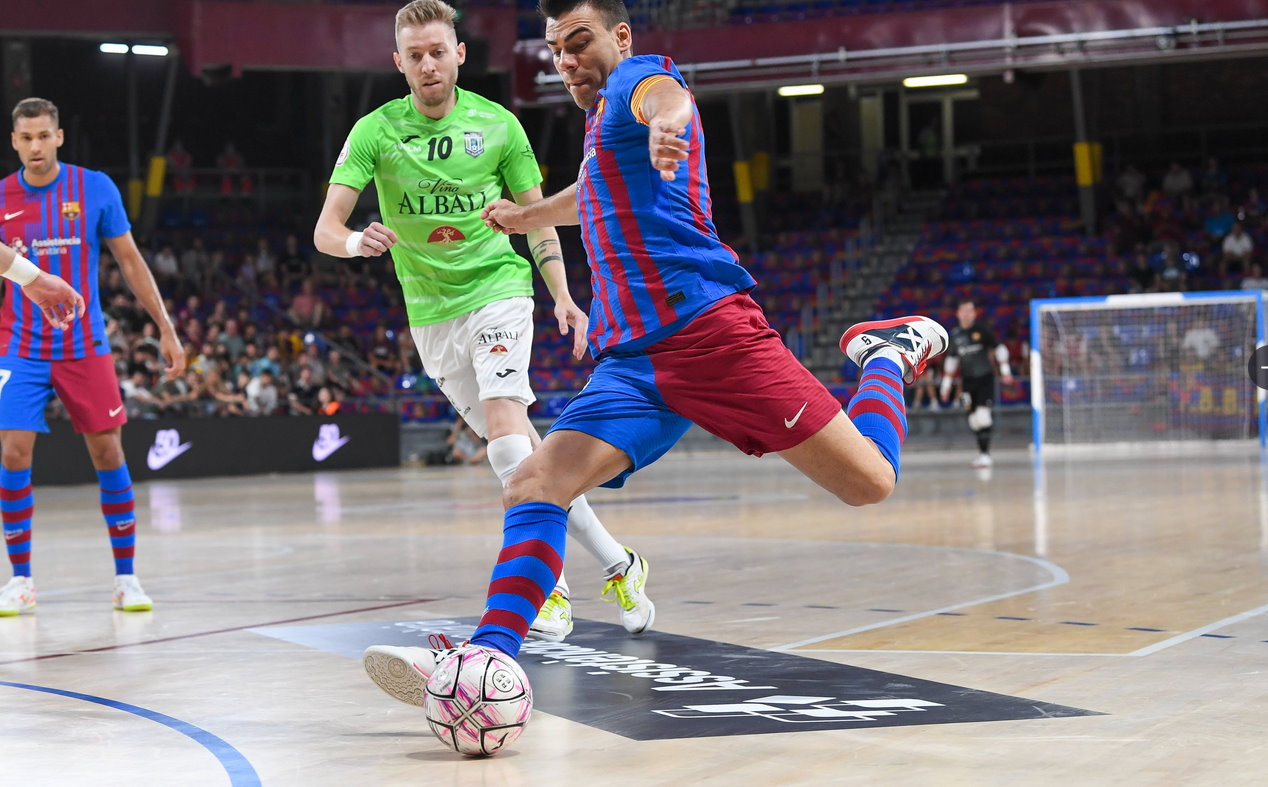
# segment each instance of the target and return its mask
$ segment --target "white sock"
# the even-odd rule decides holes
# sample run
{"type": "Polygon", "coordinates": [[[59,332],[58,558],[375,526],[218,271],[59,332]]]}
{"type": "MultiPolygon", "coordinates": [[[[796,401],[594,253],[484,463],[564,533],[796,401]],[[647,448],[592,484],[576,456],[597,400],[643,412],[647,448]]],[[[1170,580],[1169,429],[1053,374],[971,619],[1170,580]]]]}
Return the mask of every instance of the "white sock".
{"type": "Polygon", "coordinates": [[[556,583],[555,589],[561,591],[565,597],[570,598],[570,590],[567,582],[562,572],[556,583]]]}
{"type": "Polygon", "coordinates": [[[898,350],[892,347],[882,347],[870,355],[864,363],[864,367],[872,361],[878,358],[886,358],[896,364],[899,368],[905,372],[907,367],[898,350]]]}
{"type": "Polygon", "coordinates": [[[611,535],[597,517],[583,495],[573,501],[569,510],[568,523],[568,532],[590,552],[604,569],[605,577],[621,571],[628,565],[629,557],[625,550],[611,535]]]}

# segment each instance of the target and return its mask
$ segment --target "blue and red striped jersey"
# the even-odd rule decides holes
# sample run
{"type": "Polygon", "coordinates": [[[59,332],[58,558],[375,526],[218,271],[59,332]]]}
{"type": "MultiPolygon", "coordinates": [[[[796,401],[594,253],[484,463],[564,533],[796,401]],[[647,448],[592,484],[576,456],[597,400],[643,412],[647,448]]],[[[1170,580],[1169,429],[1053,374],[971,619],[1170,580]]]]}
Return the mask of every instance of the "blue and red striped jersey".
{"type": "Polygon", "coordinates": [[[738,262],[735,252],[719,239],[712,217],[703,132],[699,111],[695,110],[685,136],[690,146],[689,159],[680,164],[675,181],[663,181],[649,160],[649,129],[635,113],[634,97],[659,77],[671,78],[688,87],[670,58],[658,55],[628,57],[615,68],[587,114],[585,153],[578,180],[578,204],[582,238],[588,254],[594,296],[590,311],[589,346],[594,357],[611,350],[635,351],[671,335],[718,300],[756,286],[753,278],[738,262]]]}
{"type": "Polygon", "coordinates": [[[101,172],[63,163],[55,181],[38,189],[27,184],[19,170],[0,181],[0,239],[43,269],[66,280],[84,297],[88,313],[65,331],[55,329],[44,320],[40,310],[22,295],[15,285],[6,286],[3,305],[0,309],[0,355],[14,355],[37,360],[70,360],[110,353],[99,297],[98,272],[101,239],[121,236],[131,229],[119,190],[109,177],[101,172]]]}

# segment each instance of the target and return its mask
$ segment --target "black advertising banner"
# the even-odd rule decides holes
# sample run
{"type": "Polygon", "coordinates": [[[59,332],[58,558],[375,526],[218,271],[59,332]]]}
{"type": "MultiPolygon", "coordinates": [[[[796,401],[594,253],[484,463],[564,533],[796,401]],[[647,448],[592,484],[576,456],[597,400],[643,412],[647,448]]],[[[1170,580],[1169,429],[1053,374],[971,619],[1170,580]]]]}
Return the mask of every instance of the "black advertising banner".
{"type": "MultiPolygon", "coordinates": [[[[134,481],[399,466],[400,438],[399,419],[392,415],[352,415],[331,417],[282,416],[253,418],[134,420],[123,426],[123,444],[131,475],[134,481]]],[[[37,439],[33,470],[34,485],[96,483],[96,477],[83,441],[67,421],[51,423],[51,432],[37,439]]]]}
{"type": "MultiPolygon", "coordinates": [[[[776,652],[657,631],[633,639],[618,625],[575,619],[575,630],[564,643],[527,640],[517,660],[533,684],[535,709],[635,740],[648,740],[994,721],[1023,720],[1101,715],[1092,711],[821,660],[790,652],[776,652]]],[[[477,618],[265,627],[250,631],[293,643],[358,659],[366,646],[377,644],[428,647],[427,634],[442,633],[455,643],[471,637],[477,618]]]]}

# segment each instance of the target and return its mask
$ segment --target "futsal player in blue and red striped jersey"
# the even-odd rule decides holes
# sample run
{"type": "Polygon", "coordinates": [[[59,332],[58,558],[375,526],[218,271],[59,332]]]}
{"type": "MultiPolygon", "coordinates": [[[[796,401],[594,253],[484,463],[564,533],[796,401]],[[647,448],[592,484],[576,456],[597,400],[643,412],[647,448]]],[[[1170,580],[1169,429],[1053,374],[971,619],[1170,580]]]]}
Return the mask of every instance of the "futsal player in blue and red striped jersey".
{"type": "Polygon", "coordinates": [[[184,373],[185,356],[153,278],[134,241],[118,188],[104,173],[58,162],[58,148],[65,142],[56,105],[41,98],[20,100],[13,111],[12,144],[24,167],[0,181],[0,239],[43,273],[63,280],[79,293],[86,307],[84,318],[69,324],[35,305],[14,286],[6,286],[0,313],[0,515],[13,577],[0,591],[0,617],[33,612],[36,600],[31,568],[31,527],[34,503],[30,476],[36,434],[49,431],[43,412],[52,395],[60,397],[77,432],[82,433],[99,479],[101,510],[106,522],[115,562],[114,608],[130,612],[153,608],[133,570],[136,530],[134,494],[121,443],[121,427],[126,421],[98,294],[99,245],[103,240],[119,264],[126,281],[160,329],[160,349],[166,359],[168,376],[184,373]]]}
{"type": "MultiPolygon", "coordinates": [[[[662,456],[694,422],[751,455],[776,453],[849,505],[879,503],[892,492],[899,474],[899,452],[907,431],[902,391],[947,344],[947,332],[930,318],[915,316],[856,325],[841,338],[841,349],[863,369],[859,390],[845,412],[823,385],[789,352],[749,293],[756,283],[714,230],[700,116],[682,75],[667,56],[634,54],[628,13],[621,0],[542,0],[539,9],[546,20],[546,41],[569,92],[587,115],[584,153],[577,184],[555,195],[524,206],[501,199],[482,213],[491,228],[519,234],[541,226],[580,224],[591,271],[590,349],[598,364],[584,389],[571,400],[537,450],[517,470],[504,491],[504,539],[482,617],[469,646],[494,648],[514,657],[563,560],[568,501],[595,486],[621,487],[631,474],[662,456]]],[[[441,653],[419,648],[388,692],[417,697],[441,653]]]]}

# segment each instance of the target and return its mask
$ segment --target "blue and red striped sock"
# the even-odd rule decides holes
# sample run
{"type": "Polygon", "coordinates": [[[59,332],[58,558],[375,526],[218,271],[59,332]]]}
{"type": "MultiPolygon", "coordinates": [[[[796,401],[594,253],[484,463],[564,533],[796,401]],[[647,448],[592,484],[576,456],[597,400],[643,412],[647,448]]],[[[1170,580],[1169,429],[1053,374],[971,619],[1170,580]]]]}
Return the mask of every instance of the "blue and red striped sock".
{"type": "Polygon", "coordinates": [[[14,576],[31,577],[31,528],[34,500],[31,484],[31,469],[14,471],[0,466],[0,514],[2,518],[5,541],[14,576]]]}
{"type": "Polygon", "coordinates": [[[896,480],[900,471],[900,450],[907,434],[902,370],[900,364],[889,358],[875,357],[867,362],[863,369],[858,391],[849,404],[847,415],[862,434],[873,442],[894,468],[896,480]]]}
{"type": "Polygon", "coordinates": [[[514,506],[505,512],[503,546],[493,571],[485,611],[469,642],[499,650],[514,658],[518,653],[528,630],[546,599],[553,590],[562,571],[566,540],[568,511],[558,506],[543,502],[529,502],[514,506]]]}
{"type": "Polygon", "coordinates": [[[126,463],[114,470],[96,471],[99,479],[101,508],[108,528],[114,559],[116,574],[134,574],[133,563],[135,550],[136,530],[135,504],[130,474],[126,463]]]}

